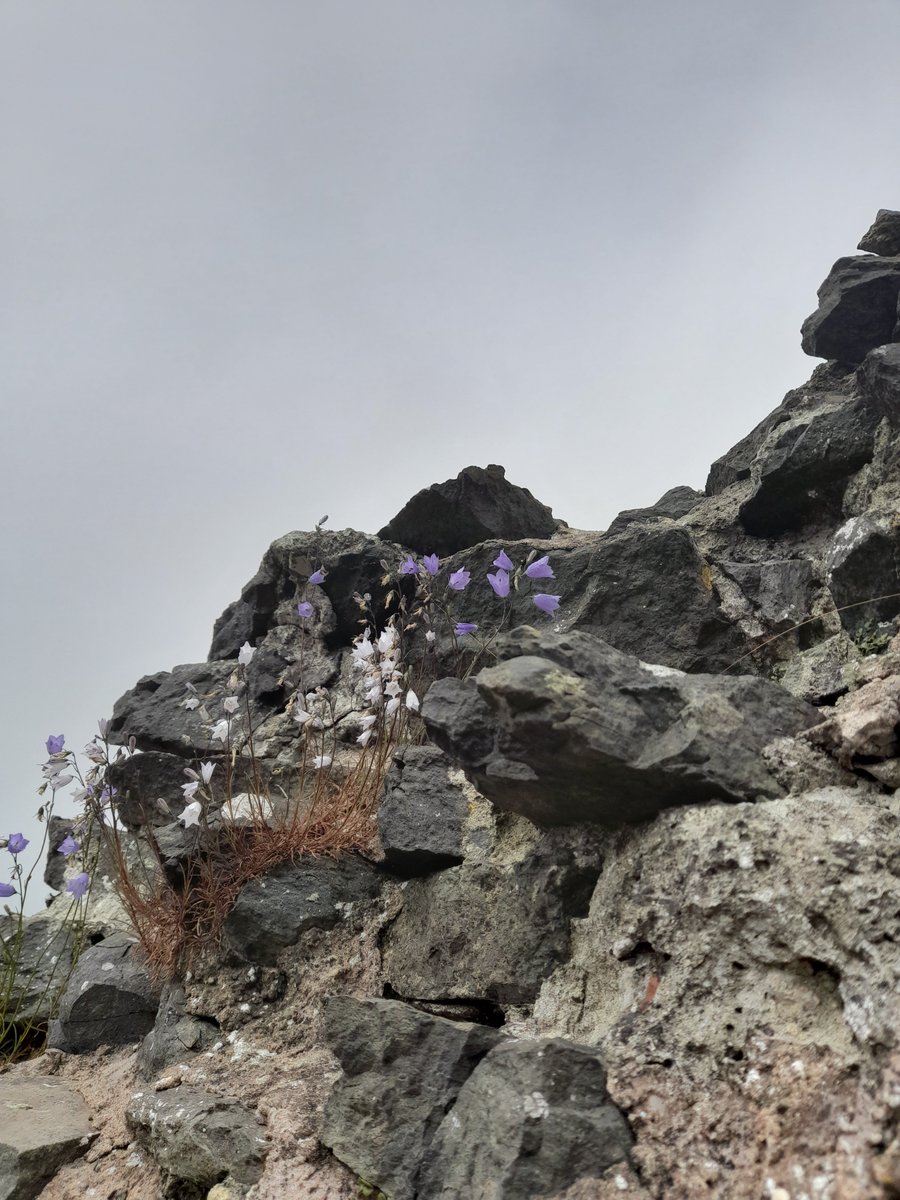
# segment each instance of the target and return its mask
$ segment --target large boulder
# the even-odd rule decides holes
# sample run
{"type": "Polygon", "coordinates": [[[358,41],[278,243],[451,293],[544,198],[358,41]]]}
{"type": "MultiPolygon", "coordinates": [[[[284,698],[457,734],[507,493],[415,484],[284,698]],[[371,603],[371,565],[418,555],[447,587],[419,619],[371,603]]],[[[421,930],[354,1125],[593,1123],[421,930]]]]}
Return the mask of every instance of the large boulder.
{"type": "Polygon", "coordinates": [[[561,831],[539,833],[523,821],[520,829],[511,829],[494,854],[478,859],[473,855],[460,865],[410,882],[405,890],[403,908],[384,935],[384,973],[395,994],[415,1000],[460,1002],[472,999],[500,1004],[525,1004],[533,1000],[546,976],[568,955],[572,920],[585,915],[601,866],[600,858],[581,829],[568,837],[561,831]]]}
{"type": "Polygon", "coordinates": [[[485,1054],[498,1042],[500,1035],[494,1028],[432,1016],[393,1000],[356,1000],[349,997],[331,997],[325,1009],[326,1039],[344,1071],[326,1106],[321,1141],[359,1176],[382,1189],[394,1200],[414,1200],[418,1196],[417,1177],[428,1157],[434,1136],[465,1081],[485,1054]]]}
{"type": "Polygon", "coordinates": [[[686,514],[703,499],[704,493],[685,485],[670,488],[654,505],[642,508],[620,511],[610,524],[607,530],[608,534],[618,533],[636,521],[649,521],[661,518],[677,519],[686,514]]]}
{"type": "Polygon", "coordinates": [[[819,308],[804,321],[802,328],[802,348],[808,355],[851,363],[860,363],[871,350],[896,339],[898,296],[900,292],[900,257],[850,256],[838,259],[818,291],[819,308]]]}
{"type": "Polygon", "coordinates": [[[436,554],[443,557],[490,539],[513,541],[521,539],[549,537],[560,525],[549,508],[537,501],[529,491],[507,482],[503,466],[491,465],[486,468],[466,467],[455,479],[432,485],[416,494],[379,533],[379,537],[402,545],[422,554],[436,554]]]}
{"type": "Polygon", "coordinates": [[[523,1200],[558,1195],[581,1179],[596,1179],[614,1165],[629,1160],[632,1140],[626,1121],[607,1093],[605,1068],[597,1050],[561,1040],[504,1039],[488,1052],[463,1085],[452,1108],[437,1131],[418,1189],[419,1200],[440,1200],[447,1197],[490,1197],[494,1200],[523,1200]]]}
{"type": "Polygon", "coordinates": [[[776,740],[810,727],[819,719],[815,709],[765,680],[743,676],[688,675],[642,662],[585,633],[554,634],[523,628],[513,631],[500,647],[503,661],[465,682],[449,678],[437,681],[428,691],[422,712],[431,738],[462,765],[479,790],[501,808],[512,809],[543,825],[590,822],[611,826],[648,819],[667,806],[719,800],[737,801],[782,795],[784,789],[764,751],[776,740]]]}
{"type": "Polygon", "coordinates": [[[826,579],[844,628],[857,639],[870,635],[879,635],[886,640],[894,619],[900,614],[900,516],[896,513],[873,513],[849,519],[836,531],[826,555],[826,579]]]}

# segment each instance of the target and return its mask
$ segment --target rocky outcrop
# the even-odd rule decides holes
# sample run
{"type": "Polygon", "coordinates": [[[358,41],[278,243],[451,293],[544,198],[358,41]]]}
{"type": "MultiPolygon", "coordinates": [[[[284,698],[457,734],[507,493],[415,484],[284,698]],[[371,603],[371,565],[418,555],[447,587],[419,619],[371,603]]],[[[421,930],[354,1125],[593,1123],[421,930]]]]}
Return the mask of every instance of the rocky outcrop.
{"type": "MultiPolygon", "coordinates": [[[[157,989],[126,943],[107,938],[83,954],[64,998],[46,1068],[108,1098],[93,1113],[105,1130],[81,1161],[62,1168],[46,1200],[117,1188],[116,1200],[168,1195],[186,1200],[356,1200],[362,1194],[400,1200],[694,1200],[698,1196],[888,1200],[900,1194],[900,932],[895,880],[900,869],[900,338],[900,214],[882,211],[860,247],[874,254],[840,260],[820,291],[820,309],[804,325],[804,348],[829,359],[711,468],[704,492],[674,487],[652,507],[622,511],[604,532],[571,530],[496,467],[473,468],[416,496],[375,538],[353,530],[293,532],[272,543],[254,576],[216,624],[209,660],[144,677],[116,706],[111,735],[127,747],[110,777],[127,863],[149,862],[141,902],[168,886],[193,929],[217,902],[223,911],[188,972],[157,989]],[[404,743],[373,741],[361,675],[395,690],[404,743]],[[381,665],[353,639],[396,618],[402,660],[381,665]],[[352,852],[339,852],[323,833],[356,817],[352,852]],[[304,816],[287,837],[277,822],[288,811],[304,816]],[[296,830],[316,827],[315,854],[296,830]]],[[[36,980],[16,983],[13,1001],[38,1022],[50,1018],[49,960],[69,970],[54,906],[25,925],[23,948],[36,980]]],[[[86,934],[97,939],[115,923],[91,909],[86,934]]],[[[8,1073],[14,1107],[27,1081],[27,1064],[8,1073]]],[[[116,856],[106,844],[97,874],[114,875],[116,856]]],[[[66,879],[55,860],[47,877],[58,888],[66,879]]]]}
{"type": "Polygon", "coordinates": [[[80,1095],[60,1080],[50,1076],[38,1076],[22,1081],[9,1077],[0,1078],[0,1193],[5,1200],[34,1200],[62,1166],[85,1153],[96,1134],[90,1124],[89,1109],[80,1095]]]}
{"type": "Polygon", "coordinates": [[[490,465],[486,468],[467,467],[454,479],[422,490],[379,532],[378,536],[422,554],[436,554],[443,557],[488,540],[514,541],[549,537],[561,523],[552,517],[551,510],[536,500],[528,490],[508,483],[503,466],[490,465]]]}

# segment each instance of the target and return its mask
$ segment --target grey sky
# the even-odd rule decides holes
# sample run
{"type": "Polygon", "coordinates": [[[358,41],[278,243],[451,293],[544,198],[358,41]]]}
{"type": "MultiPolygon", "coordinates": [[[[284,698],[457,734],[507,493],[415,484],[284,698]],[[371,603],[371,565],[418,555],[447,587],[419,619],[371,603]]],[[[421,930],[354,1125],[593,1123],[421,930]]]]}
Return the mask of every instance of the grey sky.
{"type": "Polygon", "coordinates": [[[4,663],[0,828],[30,832],[45,735],[62,732],[78,747],[138,675],[205,657],[213,619],[238,592],[272,539],[330,513],[330,525],[376,530],[417,490],[472,463],[498,462],[572,525],[602,529],[619,509],[650,503],[675,483],[703,484],[708,466],[811,373],[797,332],[833,259],[852,250],[879,207],[899,207],[900,7],[895,0],[758,0],[752,5],[721,0],[380,0],[153,0],[7,0],[0,11],[2,494],[4,663]]]}

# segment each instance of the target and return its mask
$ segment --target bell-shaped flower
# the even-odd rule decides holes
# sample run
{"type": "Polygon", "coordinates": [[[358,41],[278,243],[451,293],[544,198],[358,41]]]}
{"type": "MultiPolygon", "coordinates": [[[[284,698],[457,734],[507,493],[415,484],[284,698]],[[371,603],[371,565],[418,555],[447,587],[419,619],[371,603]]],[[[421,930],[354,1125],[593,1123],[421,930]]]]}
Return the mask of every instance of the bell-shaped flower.
{"type": "Polygon", "coordinates": [[[450,589],[457,591],[463,591],[468,586],[471,577],[469,570],[462,568],[450,574],[448,582],[450,589]]]}
{"type": "Polygon", "coordinates": [[[506,570],[498,569],[495,575],[488,573],[487,578],[491,587],[498,597],[503,598],[509,596],[510,586],[509,576],[506,570]]]}
{"type": "Polygon", "coordinates": [[[20,833],[9,834],[7,844],[7,848],[12,855],[16,855],[24,851],[29,843],[29,839],[27,839],[20,833]]]}
{"type": "Polygon", "coordinates": [[[313,767],[317,770],[327,768],[332,764],[333,760],[331,755],[324,754],[313,757],[313,767]]]}
{"type": "Polygon", "coordinates": [[[210,761],[201,764],[201,775],[203,783],[208,786],[215,768],[215,764],[210,761]]]}
{"type": "Polygon", "coordinates": [[[60,775],[57,775],[50,780],[50,785],[53,791],[57,790],[68,785],[74,778],[74,776],[70,774],[64,774],[60,775]]]}
{"type": "Polygon", "coordinates": [[[434,643],[436,639],[436,635],[434,631],[429,629],[425,635],[426,642],[430,644],[434,643]]]}
{"type": "Polygon", "coordinates": [[[223,709],[226,713],[231,714],[235,713],[239,706],[239,699],[235,696],[227,696],[223,702],[223,709]]]}
{"type": "Polygon", "coordinates": [[[362,747],[366,746],[373,735],[375,731],[371,727],[363,730],[361,734],[356,738],[356,742],[362,747]]]}
{"type": "Polygon", "coordinates": [[[395,696],[389,700],[385,707],[385,715],[390,718],[397,710],[400,706],[401,702],[399,696],[395,696]]]}
{"type": "Polygon", "coordinates": [[[561,596],[541,593],[538,593],[533,596],[533,601],[536,607],[543,612],[550,614],[554,613],[559,607],[561,596]]]}
{"type": "Polygon", "coordinates": [[[57,852],[67,857],[77,852],[80,848],[80,843],[68,834],[65,839],[61,842],[57,848],[57,852]]]}
{"type": "Polygon", "coordinates": [[[554,573],[552,569],[549,565],[549,556],[545,555],[528,565],[525,569],[525,573],[530,579],[545,578],[555,578],[554,573]]]}
{"type": "Polygon", "coordinates": [[[325,571],[321,568],[319,568],[311,574],[308,579],[308,583],[314,585],[320,585],[324,582],[325,576],[325,571]]]}
{"type": "Polygon", "coordinates": [[[62,735],[50,735],[47,739],[46,744],[46,748],[49,755],[53,755],[61,752],[64,747],[65,737],[62,735]]]}
{"type": "Polygon", "coordinates": [[[463,622],[458,622],[453,630],[456,637],[460,637],[472,634],[476,631],[478,627],[477,623],[463,622]]]}
{"type": "Polygon", "coordinates": [[[193,800],[195,794],[199,787],[199,780],[193,780],[180,786],[183,792],[185,801],[189,802],[193,800]]]}
{"type": "Polygon", "coordinates": [[[505,549],[500,551],[498,557],[493,561],[493,565],[499,569],[508,572],[513,570],[514,565],[506,553],[505,549]]]}
{"type": "Polygon", "coordinates": [[[183,823],[185,829],[191,826],[197,826],[202,812],[202,806],[200,802],[195,800],[187,804],[184,808],[178,819],[183,823]]]}
{"type": "Polygon", "coordinates": [[[210,732],[212,740],[218,740],[224,742],[228,741],[229,733],[229,721],[226,719],[222,719],[213,726],[210,732]]]}
{"type": "Polygon", "coordinates": [[[90,883],[90,879],[88,873],[80,873],[72,878],[67,884],[65,891],[77,899],[82,898],[88,890],[90,883]]]}
{"type": "Polygon", "coordinates": [[[297,611],[300,618],[306,620],[312,617],[315,611],[314,606],[308,601],[303,600],[297,606],[297,611]]]}
{"type": "Polygon", "coordinates": [[[311,714],[300,706],[295,706],[293,712],[293,719],[298,725],[302,726],[308,723],[312,718],[312,714],[311,714]]]}
{"type": "Polygon", "coordinates": [[[8,898],[16,894],[16,890],[13,885],[6,883],[0,883],[0,898],[8,898]]]}
{"type": "Polygon", "coordinates": [[[238,661],[240,665],[245,667],[249,665],[253,658],[255,652],[254,648],[250,646],[249,642],[245,641],[239,650],[238,661]]]}
{"type": "Polygon", "coordinates": [[[410,556],[401,564],[400,571],[400,575],[414,575],[418,573],[418,566],[413,558],[410,556]]]}
{"type": "Polygon", "coordinates": [[[98,727],[100,734],[103,739],[106,739],[108,735],[110,722],[108,718],[100,718],[98,721],[98,727]]]}
{"type": "Polygon", "coordinates": [[[193,711],[199,707],[201,702],[197,696],[193,695],[189,695],[181,704],[181,707],[189,711],[193,711]]]}
{"type": "Polygon", "coordinates": [[[427,556],[423,557],[422,564],[429,575],[433,576],[437,574],[440,568],[440,560],[438,554],[432,554],[427,556]]]}
{"type": "Polygon", "coordinates": [[[420,708],[420,701],[416,694],[412,689],[408,689],[405,702],[408,710],[412,712],[419,712],[420,708]]]}

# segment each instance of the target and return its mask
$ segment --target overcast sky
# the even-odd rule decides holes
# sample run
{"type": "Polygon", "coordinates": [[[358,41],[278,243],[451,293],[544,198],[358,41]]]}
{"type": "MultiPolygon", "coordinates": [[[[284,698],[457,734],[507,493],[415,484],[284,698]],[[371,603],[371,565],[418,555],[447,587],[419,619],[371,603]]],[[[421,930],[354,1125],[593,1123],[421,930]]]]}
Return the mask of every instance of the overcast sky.
{"type": "Polygon", "coordinates": [[[253,573],[269,541],[328,512],[331,526],[377,530],[414,492],[471,464],[497,463],[573,526],[600,529],[622,508],[650,504],[674,484],[703,485],[709,465],[811,373],[797,332],[832,261],[853,249],[879,207],[899,207],[900,4],[893,0],[442,0],[5,0],[0,11],[2,505],[3,754],[0,758],[0,832],[33,831],[39,766],[50,731],[80,747],[139,675],[206,657],[213,620],[253,573]]]}

